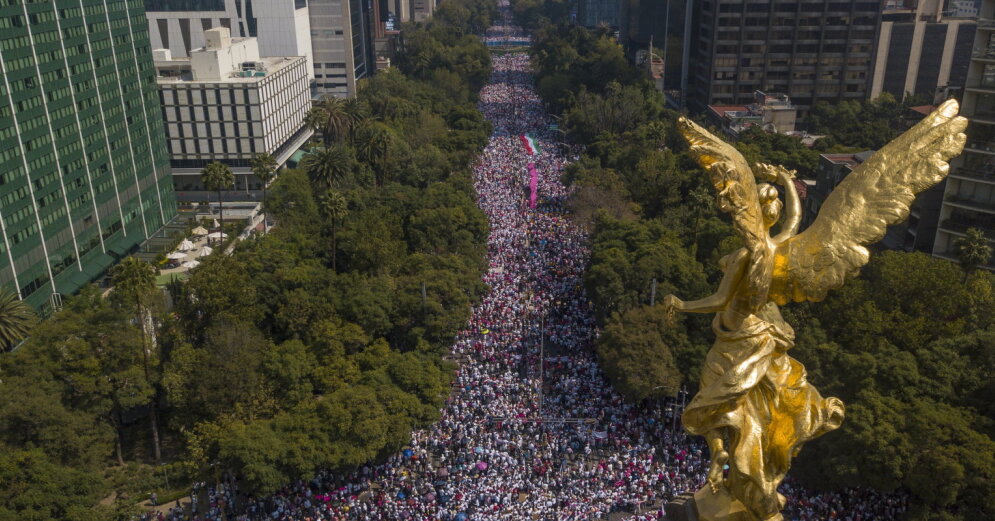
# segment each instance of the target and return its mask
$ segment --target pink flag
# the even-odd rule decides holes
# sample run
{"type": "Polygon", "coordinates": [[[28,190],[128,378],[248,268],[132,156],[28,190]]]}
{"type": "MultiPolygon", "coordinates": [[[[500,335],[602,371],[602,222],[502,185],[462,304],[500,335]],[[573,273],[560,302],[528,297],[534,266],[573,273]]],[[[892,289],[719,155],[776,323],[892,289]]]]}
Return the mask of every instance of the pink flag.
{"type": "Polygon", "coordinates": [[[535,164],[529,162],[527,166],[530,174],[530,209],[536,209],[537,195],[538,174],[535,168],[535,164]]]}

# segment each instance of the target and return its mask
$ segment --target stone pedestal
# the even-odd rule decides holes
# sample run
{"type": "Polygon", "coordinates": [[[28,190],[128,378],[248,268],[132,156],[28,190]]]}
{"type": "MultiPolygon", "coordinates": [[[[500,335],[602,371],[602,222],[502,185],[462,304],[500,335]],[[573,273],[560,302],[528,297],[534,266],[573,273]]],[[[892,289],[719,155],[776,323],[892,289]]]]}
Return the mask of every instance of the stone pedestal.
{"type": "Polygon", "coordinates": [[[668,520],[673,521],[751,521],[751,517],[743,504],[738,500],[730,496],[725,488],[720,488],[717,493],[713,493],[710,486],[706,484],[703,488],[694,493],[685,493],[680,495],[665,506],[665,510],[668,520]]]}
{"type": "Polygon", "coordinates": [[[697,521],[751,521],[751,517],[743,504],[738,500],[732,497],[724,487],[720,488],[717,493],[713,493],[711,487],[707,484],[694,494],[694,501],[698,517],[697,521]]]}
{"type": "Polygon", "coordinates": [[[668,521],[698,521],[697,513],[695,509],[695,501],[692,493],[687,492],[678,496],[666,504],[665,511],[668,521]]]}

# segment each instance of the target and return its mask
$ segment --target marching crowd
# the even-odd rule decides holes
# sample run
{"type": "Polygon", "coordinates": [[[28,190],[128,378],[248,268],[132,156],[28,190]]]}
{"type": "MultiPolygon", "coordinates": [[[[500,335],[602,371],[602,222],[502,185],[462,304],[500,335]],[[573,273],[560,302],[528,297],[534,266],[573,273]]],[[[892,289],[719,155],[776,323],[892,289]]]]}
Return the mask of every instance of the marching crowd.
{"type": "Polygon", "coordinates": [[[494,25],[487,29],[483,37],[484,43],[496,43],[513,42],[514,45],[528,45],[531,41],[531,37],[519,27],[510,25],[494,25]]]}
{"type": "MultiPolygon", "coordinates": [[[[324,472],[307,481],[296,482],[266,498],[240,498],[234,482],[205,488],[192,513],[175,509],[157,517],[174,521],[266,520],[279,521],[506,521],[544,520],[573,521],[605,519],[614,512],[631,513],[639,521],[664,519],[662,504],[680,492],[697,490],[703,484],[709,457],[702,443],[685,435],[675,420],[678,406],[635,406],[623,402],[606,381],[590,346],[598,331],[580,281],[590,253],[583,230],[571,224],[563,209],[568,190],[559,182],[560,172],[577,151],[557,143],[541,102],[532,87],[527,54],[494,55],[491,81],[481,91],[480,109],[496,129],[474,172],[479,204],[490,220],[488,247],[490,269],[484,278],[490,289],[455,342],[452,355],[461,363],[440,421],[426,430],[413,432],[410,446],[381,464],[368,466],[347,475],[324,472]],[[529,162],[539,173],[537,209],[529,210],[529,162]],[[535,150],[521,145],[524,134],[531,134],[538,145],[535,150]]],[[[882,497],[866,492],[814,495],[786,484],[782,490],[789,499],[784,519],[799,521],[834,519],[850,521],[892,520],[905,509],[901,498],[882,497]]],[[[509,31],[520,37],[517,27],[497,26],[486,37],[501,38],[509,31]]]]}

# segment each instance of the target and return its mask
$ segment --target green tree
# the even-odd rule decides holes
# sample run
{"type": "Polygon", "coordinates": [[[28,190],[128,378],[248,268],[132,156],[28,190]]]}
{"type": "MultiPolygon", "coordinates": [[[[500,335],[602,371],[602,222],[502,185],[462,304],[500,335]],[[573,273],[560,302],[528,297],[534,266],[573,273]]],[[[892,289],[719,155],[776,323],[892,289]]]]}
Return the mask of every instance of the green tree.
{"type": "Polygon", "coordinates": [[[396,149],[395,137],[388,127],[381,123],[367,123],[358,129],[356,139],[356,145],[358,157],[374,168],[377,186],[382,187],[387,180],[387,165],[396,149]]]}
{"type": "Polygon", "coordinates": [[[321,196],[319,203],[320,212],[330,221],[331,241],[332,270],[336,272],[337,245],[336,242],[337,228],[341,221],[348,213],[348,204],[346,199],[341,193],[329,190],[321,196]]]}
{"type": "Polygon", "coordinates": [[[955,247],[960,265],[965,271],[966,275],[974,271],[977,267],[985,264],[991,259],[992,255],[993,249],[983,231],[977,228],[968,228],[964,237],[958,238],[955,242],[955,247]]]}
{"type": "Polygon", "coordinates": [[[36,315],[29,305],[20,299],[16,293],[0,289],[0,351],[6,351],[17,345],[28,333],[36,321],[36,315]]]}
{"type": "Polygon", "coordinates": [[[64,386],[63,398],[71,408],[89,412],[94,419],[112,427],[116,433],[115,455],[119,464],[124,465],[125,425],[125,413],[139,407],[148,407],[154,397],[154,388],[150,386],[143,369],[143,352],[141,335],[131,322],[133,317],[111,306],[109,300],[103,298],[95,286],[86,286],[76,296],[68,300],[64,309],[37,326],[22,355],[29,362],[17,366],[16,370],[35,377],[37,373],[27,372],[42,362],[45,371],[64,386]]]}
{"type": "Polygon", "coordinates": [[[810,380],[826,395],[840,396],[847,404],[847,418],[839,432],[818,439],[801,454],[796,475],[819,487],[868,486],[882,491],[907,490],[912,494],[909,519],[974,519],[991,517],[995,490],[984,476],[995,455],[995,444],[987,427],[991,420],[978,414],[986,409],[995,350],[990,332],[977,329],[991,324],[970,318],[995,313],[990,297],[990,274],[978,272],[964,285],[963,272],[952,263],[920,254],[885,252],[873,256],[859,279],[855,279],[820,303],[786,308],[785,312],[798,331],[795,356],[807,366],[810,380]],[[941,513],[957,512],[954,517],[944,518],[941,513]]]}
{"type": "Polygon", "coordinates": [[[307,172],[313,184],[317,190],[330,190],[334,185],[351,171],[351,158],[348,150],[342,144],[315,150],[305,156],[301,165],[307,172]]]}
{"type": "Polygon", "coordinates": [[[207,191],[216,191],[218,199],[220,222],[220,231],[224,233],[224,224],[223,205],[221,199],[221,190],[226,190],[231,189],[234,185],[234,175],[230,167],[223,163],[216,161],[211,161],[201,172],[201,181],[207,191]]]}
{"type": "MultiPolygon", "coordinates": [[[[155,284],[158,268],[135,257],[128,257],[112,269],[112,283],[114,287],[111,300],[119,307],[128,310],[141,334],[141,348],[143,356],[143,366],[146,383],[150,388],[158,389],[157,380],[159,353],[156,336],[156,326],[153,313],[161,305],[162,294],[155,284]]],[[[150,405],[150,420],[155,462],[161,462],[161,456],[157,399],[153,399],[150,405]]]]}
{"type": "Polygon", "coordinates": [[[683,380],[675,361],[675,352],[690,349],[691,344],[682,328],[669,323],[661,307],[643,306],[611,317],[597,343],[596,349],[606,374],[613,385],[627,401],[636,402],[649,398],[660,398],[666,396],[676,396],[683,380]]]}
{"type": "Polygon", "coordinates": [[[62,520],[85,521],[111,521],[111,513],[104,508],[95,506],[104,487],[99,474],[61,466],[50,461],[40,449],[27,450],[0,450],[0,521],[41,521],[62,520]]]}
{"type": "Polygon", "coordinates": [[[340,140],[347,135],[355,121],[355,112],[348,107],[345,99],[332,96],[325,96],[309,111],[306,117],[307,123],[316,131],[322,133],[325,148],[330,147],[333,142],[340,140]]]}
{"type": "Polygon", "coordinates": [[[261,181],[263,189],[264,232],[268,234],[269,228],[265,213],[267,202],[267,192],[270,181],[275,177],[277,169],[277,164],[275,159],[269,154],[264,152],[254,157],[251,161],[251,168],[255,176],[261,181]]]}
{"type": "MultiPolygon", "coordinates": [[[[26,370],[21,366],[19,374],[6,374],[0,382],[0,453],[5,448],[10,450],[21,449],[29,450],[39,449],[54,463],[88,471],[98,471],[102,469],[113,449],[114,434],[110,426],[99,421],[92,412],[63,403],[63,386],[48,372],[36,366],[26,370]]],[[[21,358],[17,362],[37,366],[40,362],[21,358]]]]}

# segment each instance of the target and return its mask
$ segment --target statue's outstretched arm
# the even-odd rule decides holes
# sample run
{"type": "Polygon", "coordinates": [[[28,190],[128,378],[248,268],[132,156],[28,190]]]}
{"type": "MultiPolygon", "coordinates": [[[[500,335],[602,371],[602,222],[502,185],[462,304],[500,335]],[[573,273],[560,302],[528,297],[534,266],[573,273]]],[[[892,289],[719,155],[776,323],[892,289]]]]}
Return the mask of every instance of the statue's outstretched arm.
{"type": "Polygon", "coordinates": [[[745,248],[735,253],[730,261],[730,266],[726,270],[718,289],[714,294],[698,300],[690,301],[683,301],[674,295],[667,295],[662,302],[667,309],[692,313],[712,313],[722,311],[734,297],[735,290],[744,274],[747,266],[748,253],[745,248]]]}

